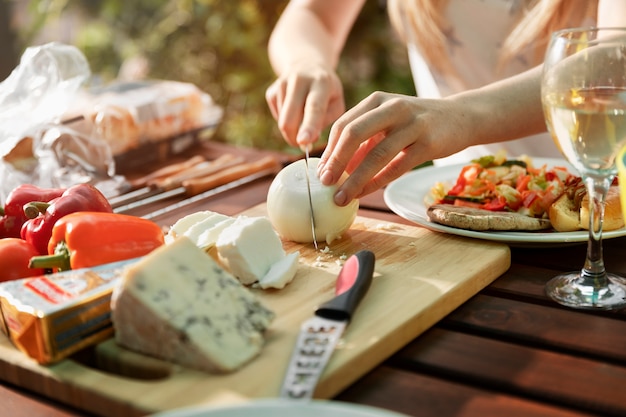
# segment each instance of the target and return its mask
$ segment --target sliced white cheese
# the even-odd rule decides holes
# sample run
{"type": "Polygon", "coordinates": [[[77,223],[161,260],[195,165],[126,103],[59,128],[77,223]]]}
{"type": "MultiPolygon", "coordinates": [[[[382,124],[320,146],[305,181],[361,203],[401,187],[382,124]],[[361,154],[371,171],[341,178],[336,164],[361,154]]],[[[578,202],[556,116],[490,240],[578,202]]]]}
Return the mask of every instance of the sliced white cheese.
{"type": "MultiPolygon", "coordinates": [[[[287,284],[292,281],[297,269],[299,254],[291,255],[287,259],[279,237],[268,218],[243,216],[233,217],[210,211],[203,211],[186,216],[175,223],[171,230],[172,236],[187,236],[198,246],[236,276],[243,283],[248,285],[264,279],[264,283],[258,283],[263,288],[282,288],[287,284]],[[220,238],[222,243],[219,250],[217,246],[220,238]]],[[[168,244],[175,239],[171,237],[168,244]]]]}
{"type": "Polygon", "coordinates": [[[219,260],[244,284],[248,285],[254,283],[267,274],[273,264],[282,260],[286,255],[281,241],[267,217],[254,217],[240,216],[221,232],[216,243],[216,247],[219,260]]]}
{"type": "Polygon", "coordinates": [[[268,328],[274,316],[252,293],[186,237],[180,237],[170,244],[157,249],[135,264],[126,269],[119,285],[114,291],[112,301],[112,318],[117,343],[132,350],[200,370],[211,372],[228,372],[238,369],[260,353],[264,344],[263,332],[268,328]]]}
{"type": "Polygon", "coordinates": [[[185,216],[176,221],[170,228],[168,232],[165,237],[166,243],[170,243],[178,237],[183,235],[189,228],[206,218],[210,217],[215,213],[211,211],[198,211],[185,216]]]}
{"type": "Polygon", "coordinates": [[[212,215],[205,218],[188,228],[184,235],[193,241],[197,246],[202,247],[199,240],[203,233],[212,228],[216,225],[221,222],[229,219],[231,217],[218,213],[213,213],[212,215]]]}
{"type": "Polygon", "coordinates": [[[263,289],[273,288],[277,289],[281,289],[283,288],[294,279],[298,268],[299,252],[295,251],[286,255],[285,257],[272,265],[272,266],[265,276],[259,279],[259,286],[263,289]]]}
{"type": "Polygon", "coordinates": [[[196,244],[205,251],[215,246],[219,236],[224,229],[234,222],[235,222],[235,218],[231,217],[228,218],[216,224],[212,227],[206,230],[199,235],[196,244]]]}

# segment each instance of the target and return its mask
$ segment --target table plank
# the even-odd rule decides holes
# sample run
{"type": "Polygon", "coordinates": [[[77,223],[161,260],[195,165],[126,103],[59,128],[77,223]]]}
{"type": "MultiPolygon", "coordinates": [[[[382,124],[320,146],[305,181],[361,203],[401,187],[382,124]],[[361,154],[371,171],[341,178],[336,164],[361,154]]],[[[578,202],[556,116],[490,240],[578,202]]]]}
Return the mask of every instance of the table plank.
{"type": "Polygon", "coordinates": [[[591,358],[587,358],[551,350],[547,350],[520,343],[444,329],[439,326],[432,329],[400,351],[389,362],[399,369],[423,370],[474,386],[488,388],[520,397],[531,398],[544,402],[607,416],[626,416],[626,403],[623,398],[623,388],[626,384],[626,367],[591,358]]]}
{"type": "Polygon", "coordinates": [[[626,364],[626,337],[624,321],[610,317],[594,315],[579,311],[572,311],[556,306],[545,306],[480,294],[474,297],[446,317],[442,323],[452,328],[527,345],[532,345],[544,349],[555,350],[615,363],[626,364]]]}
{"type": "Polygon", "coordinates": [[[377,368],[338,396],[337,400],[363,404],[386,409],[417,417],[461,416],[466,417],[500,416],[515,417],[584,417],[592,414],[540,402],[532,398],[525,398],[493,390],[471,386],[464,381],[429,374],[421,371],[400,369],[387,364],[377,368]]]}
{"type": "Polygon", "coordinates": [[[81,410],[77,410],[39,395],[30,392],[18,387],[3,382],[0,386],[0,391],[1,415],[9,417],[35,417],[39,416],[52,417],[96,417],[81,410]]]}

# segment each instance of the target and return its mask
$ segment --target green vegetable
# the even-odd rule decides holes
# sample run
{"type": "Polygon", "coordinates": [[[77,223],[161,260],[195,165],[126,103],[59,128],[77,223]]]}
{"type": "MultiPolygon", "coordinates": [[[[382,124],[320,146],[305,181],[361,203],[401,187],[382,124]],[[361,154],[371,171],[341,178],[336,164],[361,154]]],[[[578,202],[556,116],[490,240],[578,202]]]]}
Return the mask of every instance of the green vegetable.
{"type": "Polygon", "coordinates": [[[484,203],[485,199],[481,197],[473,197],[461,196],[449,195],[445,195],[443,198],[444,201],[448,201],[453,202],[456,200],[460,200],[469,202],[480,203],[484,203]]]}

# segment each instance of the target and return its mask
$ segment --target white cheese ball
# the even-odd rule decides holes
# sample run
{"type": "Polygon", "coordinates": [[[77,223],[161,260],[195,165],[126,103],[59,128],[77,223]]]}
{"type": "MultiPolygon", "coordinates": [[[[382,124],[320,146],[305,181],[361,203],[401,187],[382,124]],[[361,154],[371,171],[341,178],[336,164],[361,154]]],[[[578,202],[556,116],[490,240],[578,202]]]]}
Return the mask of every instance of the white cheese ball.
{"type": "MultiPolygon", "coordinates": [[[[301,159],[287,166],[279,172],[273,181],[269,189],[267,199],[267,206],[268,216],[274,228],[283,239],[301,243],[309,243],[313,242],[306,176],[306,167],[305,160],[301,159]]],[[[328,244],[339,238],[350,228],[356,217],[359,206],[357,198],[350,202],[347,206],[341,207],[335,204],[333,198],[338,186],[349,176],[345,172],[339,182],[332,186],[326,186],[321,183],[317,173],[319,158],[309,158],[309,176],[315,224],[316,237],[318,241],[324,241],[328,244]]]]}

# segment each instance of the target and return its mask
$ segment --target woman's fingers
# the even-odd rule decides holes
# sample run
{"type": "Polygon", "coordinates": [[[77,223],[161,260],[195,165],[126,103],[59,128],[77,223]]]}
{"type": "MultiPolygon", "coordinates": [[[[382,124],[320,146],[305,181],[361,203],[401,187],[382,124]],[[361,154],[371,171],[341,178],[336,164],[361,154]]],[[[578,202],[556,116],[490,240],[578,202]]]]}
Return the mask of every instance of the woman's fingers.
{"type": "Polygon", "coordinates": [[[345,107],[341,82],[335,74],[324,69],[318,69],[307,74],[297,73],[280,77],[266,90],[266,99],[272,115],[278,122],[278,126],[285,140],[292,146],[306,145],[315,142],[324,128],[338,117],[345,111],[345,107]]]}
{"type": "MultiPolygon", "coordinates": [[[[433,135],[425,128],[426,124],[422,117],[427,113],[424,103],[413,97],[403,96],[386,93],[375,93],[360,103],[339,119],[332,127],[328,145],[320,162],[322,166],[319,172],[321,182],[327,185],[335,184],[345,170],[351,175],[340,185],[335,196],[335,202],[339,205],[344,205],[353,199],[370,193],[384,186],[415,166],[433,156],[433,135]]],[[[438,117],[439,109],[433,106],[433,114],[438,117]]]]}
{"type": "Polygon", "coordinates": [[[374,93],[345,114],[335,122],[331,129],[328,144],[321,158],[320,167],[318,172],[323,183],[327,185],[334,184],[349,165],[365,163],[371,167],[375,165],[380,169],[387,163],[406,145],[395,140],[390,140],[389,136],[394,136],[393,132],[404,128],[407,123],[413,122],[413,116],[411,110],[406,107],[396,95],[385,93],[374,93]]]}
{"type": "Polygon", "coordinates": [[[296,146],[295,136],[300,122],[297,115],[293,112],[298,110],[298,105],[294,104],[294,98],[288,96],[294,92],[288,92],[289,86],[288,79],[280,78],[273,82],[266,91],[266,100],[271,113],[273,117],[277,122],[280,131],[285,141],[292,146],[296,146]]]}
{"type": "Polygon", "coordinates": [[[280,130],[287,141],[292,146],[297,146],[297,135],[304,116],[304,108],[307,97],[310,93],[311,81],[295,75],[288,78],[286,87],[284,100],[279,112],[278,125],[280,130]]]}
{"type": "Polygon", "coordinates": [[[379,106],[380,100],[376,93],[373,93],[344,114],[332,125],[326,147],[320,159],[318,166],[318,173],[323,183],[327,185],[334,184],[339,178],[347,166],[349,161],[361,145],[365,141],[379,132],[385,133],[373,125],[375,124],[370,113],[379,106]],[[361,117],[361,121],[356,121],[361,117]]]}
{"type": "Polygon", "coordinates": [[[362,153],[368,146],[360,148],[354,159],[360,163],[352,165],[352,160],[349,166],[352,170],[344,183],[340,185],[335,196],[336,204],[343,206],[355,198],[359,198],[383,187],[417,165],[415,161],[416,155],[413,151],[417,146],[411,143],[412,137],[409,131],[395,131],[386,135],[383,140],[379,141],[366,153],[362,153]]]}
{"type": "Polygon", "coordinates": [[[265,96],[267,104],[274,119],[278,120],[279,115],[280,103],[282,103],[282,100],[279,101],[279,97],[282,81],[283,80],[277,79],[267,88],[265,96]]]}
{"type": "Polygon", "coordinates": [[[411,149],[417,145],[412,145],[402,150],[378,171],[374,168],[361,165],[358,168],[349,178],[353,183],[348,182],[341,187],[339,191],[342,191],[346,199],[346,203],[355,198],[359,198],[371,193],[385,186],[416,166],[414,151],[411,149]],[[363,170],[362,174],[359,170],[363,170]]]}
{"type": "Polygon", "coordinates": [[[338,118],[345,110],[342,86],[337,77],[333,76],[326,76],[315,79],[311,85],[305,104],[303,118],[298,132],[297,141],[300,146],[312,143],[316,141],[324,127],[338,118]]]}

